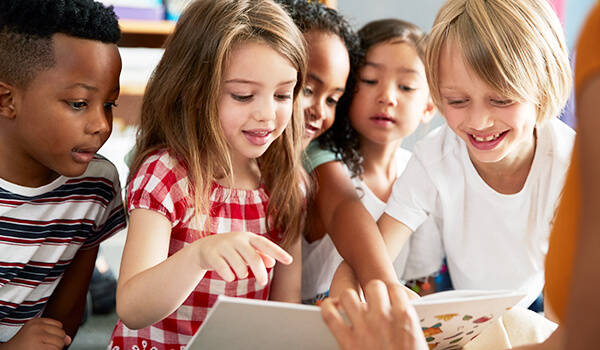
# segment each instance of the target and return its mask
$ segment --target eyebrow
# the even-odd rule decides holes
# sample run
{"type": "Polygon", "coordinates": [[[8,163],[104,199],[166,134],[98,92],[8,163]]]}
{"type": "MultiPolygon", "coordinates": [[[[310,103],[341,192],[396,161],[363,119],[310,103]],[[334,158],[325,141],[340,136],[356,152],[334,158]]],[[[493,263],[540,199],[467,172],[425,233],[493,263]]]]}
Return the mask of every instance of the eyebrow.
{"type": "MultiPolygon", "coordinates": [[[[248,80],[244,79],[237,79],[235,78],[233,79],[226,80],[222,83],[225,84],[236,83],[240,84],[259,85],[263,85],[262,83],[255,81],[248,80]]],[[[282,82],[277,85],[278,86],[282,86],[290,84],[294,84],[298,82],[295,78],[291,80],[282,82]]]]}
{"type": "MultiPolygon", "coordinates": [[[[309,71],[307,78],[311,78],[315,80],[321,84],[324,84],[324,81],[318,76],[313,73],[310,73],[309,71]]],[[[336,91],[344,92],[345,91],[345,87],[336,87],[335,90],[336,91]]]]}
{"type": "MultiPolygon", "coordinates": [[[[82,88],[89,91],[97,92],[99,91],[97,87],[90,85],[82,83],[77,83],[66,87],[66,89],[82,88]]],[[[110,91],[113,92],[120,91],[120,86],[118,86],[112,90],[110,91]]]]}
{"type": "MultiPolygon", "coordinates": [[[[370,66],[376,69],[382,69],[384,65],[382,64],[375,63],[371,62],[365,62],[364,66],[370,66]]],[[[407,68],[401,68],[397,70],[403,73],[413,73],[419,75],[421,74],[417,71],[418,70],[407,68]]]]}

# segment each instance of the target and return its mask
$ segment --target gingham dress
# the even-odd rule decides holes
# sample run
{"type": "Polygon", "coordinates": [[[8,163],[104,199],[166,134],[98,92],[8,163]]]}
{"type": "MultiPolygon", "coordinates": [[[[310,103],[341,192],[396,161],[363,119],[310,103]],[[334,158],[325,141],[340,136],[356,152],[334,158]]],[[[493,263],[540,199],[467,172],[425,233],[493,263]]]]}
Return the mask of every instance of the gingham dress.
{"type": "MultiPolygon", "coordinates": [[[[190,295],[175,312],[163,320],[151,326],[138,330],[130,330],[119,320],[113,332],[108,350],[183,349],[200,326],[219,295],[267,300],[272,273],[269,268],[269,284],[263,287],[257,283],[251,271],[248,278],[227,283],[216,273],[208,272],[190,295]]],[[[142,208],[158,211],[167,217],[173,225],[170,241],[169,257],[202,235],[195,229],[196,225],[193,215],[187,180],[186,164],[171,156],[168,151],[163,150],[150,155],[131,181],[128,190],[128,210],[142,208]]],[[[280,237],[273,231],[268,233],[266,229],[266,211],[268,203],[268,194],[263,184],[256,190],[227,189],[215,183],[211,197],[210,228],[210,235],[230,232],[245,231],[256,233],[278,242],[280,237]]],[[[160,290],[162,286],[148,286],[148,289],[160,290]]]]}

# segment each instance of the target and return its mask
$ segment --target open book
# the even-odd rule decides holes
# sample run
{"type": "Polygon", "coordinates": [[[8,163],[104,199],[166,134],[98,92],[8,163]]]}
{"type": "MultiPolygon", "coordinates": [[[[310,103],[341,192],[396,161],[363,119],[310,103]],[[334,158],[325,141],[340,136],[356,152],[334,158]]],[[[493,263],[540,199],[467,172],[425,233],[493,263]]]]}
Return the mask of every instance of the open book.
{"type": "MultiPolygon", "coordinates": [[[[208,314],[204,322],[185,349],[190,350],[210,349],[215,350],[233,350],[240,349],[249,350],[338,349],[337,344],[321,317],[320,310],[317,306],[296,304],[220,296],[208,314]]],[[[431,349],[460,349],[517,303],[526,294],[512,291],[462,291],[456,290],[429,295],[413,302],[419,316],[425,337],[431,349]]]]}
{"type": "Polygon", "coordinates": [[[460,349],[479,334],[512,307],[518,303],[526,294],[525,292],[505,291],[457,290],[429,294],[418,300],[413,300],[412,303],[416,308],[425,337],[430,349],[460,349]]]}

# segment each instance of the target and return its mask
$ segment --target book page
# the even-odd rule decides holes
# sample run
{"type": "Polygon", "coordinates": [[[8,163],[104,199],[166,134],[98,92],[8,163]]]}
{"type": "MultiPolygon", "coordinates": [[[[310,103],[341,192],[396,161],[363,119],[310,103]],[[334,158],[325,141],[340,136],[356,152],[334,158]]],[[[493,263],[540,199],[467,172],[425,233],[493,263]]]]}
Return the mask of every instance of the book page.
{"type": "Polygon", "coordinates": [[[513,291],[491,291],[456,290],[452,291],[431,294],[418,300],[411,301],[417,311],[425,337],[430,349],[442,350],[461,349],[469,342],[521,300],[527,294],[513,291]]]}

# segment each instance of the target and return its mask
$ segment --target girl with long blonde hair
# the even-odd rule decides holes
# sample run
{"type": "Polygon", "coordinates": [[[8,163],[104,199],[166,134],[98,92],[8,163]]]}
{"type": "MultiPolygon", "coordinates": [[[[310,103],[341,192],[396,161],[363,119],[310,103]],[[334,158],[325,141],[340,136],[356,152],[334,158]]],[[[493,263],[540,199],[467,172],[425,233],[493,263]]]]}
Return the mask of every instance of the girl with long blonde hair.
{"type": "Polygon", "coordinates": [[[302,35],[282,7],[269,0],[205,0],[192,2],[182,15],[167,43],[165,52],[150,81],[143,102],[140,128],[128,186],[127,203],[130,219],[128,235],[124,250],[117,294],[117,309],[120,319],[113,333],[110,348],[179,348],[184,346],[199,327],[219,295],[300,302],[300,261],[300,239],[304,176],[299,163],[304,122],[297,97],[303,83],[306,63],[302,35]]]}

